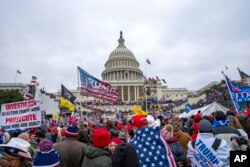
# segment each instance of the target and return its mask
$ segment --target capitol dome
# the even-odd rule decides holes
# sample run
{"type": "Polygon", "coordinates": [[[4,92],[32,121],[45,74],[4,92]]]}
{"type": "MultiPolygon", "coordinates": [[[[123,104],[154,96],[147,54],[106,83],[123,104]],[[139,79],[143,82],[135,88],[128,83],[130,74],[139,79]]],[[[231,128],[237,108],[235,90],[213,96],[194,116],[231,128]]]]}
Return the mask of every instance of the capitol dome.
{"type": "Polygon", "coordinates": [[[128,49],[126,47],[124,44],[125,40],[124,41],[122,34],[122,30],[120,33],[120,37],[118,41],[119,44],[115,50],[113,50],[109,56],[109,58],[105,64],[105,69],[102,74],[102,79],[107,81],[122,80],[142,80],[143,73],[142,72],[139,68],[139,63],[136,59],[133,53],[128,49]]]}
{"type": "Polygon", "coordinates": [[[121,30],[120,35],[120,37],[118,41],[118,45],[116,49],[111,52],[108,59],[105,64],[105,69],[102,73],[102,80],[116,87],[119,95],[119,99],[122,101],[131,101],[136,100],[140,97],[143,96],[143,83],[144,85],[143,75],[142,71],[139,68],[139,63],[136,59],[133,53],[128,49],[126,47],[124,44],[125,40],[124,40],[122,35],[123,35],[121,30]]]}

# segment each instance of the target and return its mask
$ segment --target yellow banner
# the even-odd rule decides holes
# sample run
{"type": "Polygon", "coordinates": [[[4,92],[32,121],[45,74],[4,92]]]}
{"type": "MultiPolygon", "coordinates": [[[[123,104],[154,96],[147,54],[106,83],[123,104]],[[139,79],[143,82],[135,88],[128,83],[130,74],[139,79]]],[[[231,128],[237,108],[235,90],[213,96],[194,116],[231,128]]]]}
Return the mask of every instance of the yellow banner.
{"type": "Polygon", "coordinates": [[[134,115],[144,115],[144,116],[148,115],[148,113],[140,108],[136,107],[133,107],[132,110],[134,113],[134,115]]]}
{"type": "Polygon", "coordinates": [[[70,102],[64,98],[62,97],[60,97],[60,105],[58,106],[63,107],[64,107],[71,111],[74,111],[74,105],[70,102]]]}
{"type": "Polygon", "coordinates": [[[58,114],[53,114],[53,120],[58,120],[59,118],[58,114]]]}

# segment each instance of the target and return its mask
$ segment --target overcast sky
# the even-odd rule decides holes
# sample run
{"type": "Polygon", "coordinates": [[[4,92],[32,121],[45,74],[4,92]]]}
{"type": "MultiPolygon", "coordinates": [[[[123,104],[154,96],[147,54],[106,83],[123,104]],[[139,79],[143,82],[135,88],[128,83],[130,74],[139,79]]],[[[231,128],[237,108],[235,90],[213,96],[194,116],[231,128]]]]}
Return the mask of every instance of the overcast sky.
{"type": "Polygon", "coordinates": [[[190,90],[198,89],[213,81],[220,81],[223,77],[220,72],[228,65],[228,73],[231,79],[240,79],[237,67],[250,75],[250,0],[244,0],[117,0],[28,0],[0,0],[0,83],[11,83],[15,82],[16,69],[20,70],[22,74],[17,76],[17,82],[29,83],[32,76],[36,76],[40,85],[50,92],[59,91],[61,82],[69,89],[74,89],[78,86],[77,75],[77,66],[81,67],[94,76],[101,79],[101,74],[104,69],[104,65],[112,51],[117,47],[120,29],[122,29],[126,47],[132,51],[140,64],[140,69],[149,77],[158,76],[165,79],[169,88],[186,88],[190,90]],[[146,67],[147,57],[151,62],[151,66],[146,67]]]}

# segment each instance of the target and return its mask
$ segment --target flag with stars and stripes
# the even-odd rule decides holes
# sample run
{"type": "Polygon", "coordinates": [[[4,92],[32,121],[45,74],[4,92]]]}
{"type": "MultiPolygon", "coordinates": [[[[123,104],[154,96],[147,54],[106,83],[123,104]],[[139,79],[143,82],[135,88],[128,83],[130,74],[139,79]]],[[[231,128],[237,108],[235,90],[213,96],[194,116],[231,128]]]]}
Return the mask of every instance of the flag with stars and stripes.
{"type": "Polygon", "coordinates": [[[250,101],[250,86],[243,86],[245,87],[240,86],[235,83],[233,83],[223,72],[222,74],[224,75],[227,86],[231,96],[231,98],[238,113],[239,112],[244,110],[244,103],[249,103],[250,101]]]}
{"type": "Polygon", "coordinates": [[[136,150],[138,154],[140,161],[140,166],[143,167],[175,167],[176,165],[171,151],[169,147],[162,137],[161,136],[160,131],[160,127],[149,127],[147,128],[142,128],[140,129],[136,132],[134,137],[130,142],[136,150]]]}

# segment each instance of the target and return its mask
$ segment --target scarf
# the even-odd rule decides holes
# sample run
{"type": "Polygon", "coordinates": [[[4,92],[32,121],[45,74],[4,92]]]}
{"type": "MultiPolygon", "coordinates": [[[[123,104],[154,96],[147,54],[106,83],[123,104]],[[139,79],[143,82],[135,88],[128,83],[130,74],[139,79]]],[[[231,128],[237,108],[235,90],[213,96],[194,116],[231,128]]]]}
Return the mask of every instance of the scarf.
{"type": "Polygon", "coordinates": [[[229,120],[225,119],[226,120],[214,121],[212,126],[213,128],[223,126],[229,126],[229,120]]]}

